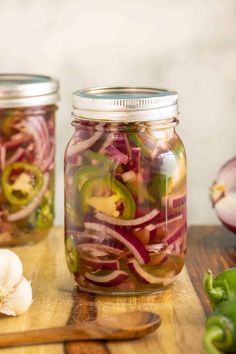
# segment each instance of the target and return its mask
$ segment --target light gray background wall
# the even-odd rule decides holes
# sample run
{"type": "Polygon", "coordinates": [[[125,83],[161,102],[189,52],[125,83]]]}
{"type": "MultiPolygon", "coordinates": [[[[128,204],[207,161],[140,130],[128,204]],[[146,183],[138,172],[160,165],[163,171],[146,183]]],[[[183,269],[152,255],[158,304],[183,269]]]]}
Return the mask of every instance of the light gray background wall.
{"type": "Polygon", "coordinates": [[[179,92],[180,100],[180,124],[178,130],[186,145],[188,156],[189,180],[189,222],[194,223],[216,223],[217,220],[208,200],[208,188],[215,176],[218,168],[225,160],[235,154],[236,149],[236,0],[74,0],[59,0],[55,1],[39,0],[0,0],[0,72],[27,72],[48,74],[58,77],[61,82],[61,100],[57,120],[57,186],[56,201],[57,223],[63,223],[63,152],[72,130],[70,126],[70,115],[72,100],[72,92],[79,88],[100,85],[150,85],[173,88],[179,92]]]}

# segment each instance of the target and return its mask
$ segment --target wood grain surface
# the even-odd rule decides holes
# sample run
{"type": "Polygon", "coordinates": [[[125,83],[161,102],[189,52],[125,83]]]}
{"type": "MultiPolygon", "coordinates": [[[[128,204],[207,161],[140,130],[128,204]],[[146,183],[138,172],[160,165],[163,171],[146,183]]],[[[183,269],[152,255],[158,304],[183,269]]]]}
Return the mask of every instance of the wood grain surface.
{"type": "Polygon", "coordinates": [[[80,323],[123,311],[138,309],[157,312],[162,317],[162,324],[156,332],[144,338],[138,340],[117,342],[75,342],[68,344],[57,344],[43,345],[6,349],[1,349],[2,354],[41,354],[45,353],[56,354],[142,354],[146,353],[165,354],[199,354],[203,353],[201,341],[206,315],[210,310],[202,290],[202,276],[205,270],[209,268],[216,273],[230,266],[236,266],[236,237],[222,227],[212,226],[193,226],[189,228],[188,254],[186,266],[173,287],[160,294],[135,297],[113,297],[88,294],[79,292],[68,271],[65,263],[62,227],[55,227],[46,240],[36,245],[14,248],[14,251],[22,258],[25,276],[32,281],[34,302],[27,313],[16,318],[0,317],[0,332],[5,333],[13,331],[59,326],[69,323],[80,323]]]}

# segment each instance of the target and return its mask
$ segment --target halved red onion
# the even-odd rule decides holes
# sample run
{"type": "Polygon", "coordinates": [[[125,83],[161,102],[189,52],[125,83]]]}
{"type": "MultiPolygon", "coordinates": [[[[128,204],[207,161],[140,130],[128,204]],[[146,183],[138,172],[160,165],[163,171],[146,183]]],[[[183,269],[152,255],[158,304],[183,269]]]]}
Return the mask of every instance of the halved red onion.
{"type": "Polygon", "coordinates": [[[114,217],[108,216],[100,212],[96,213],[95,215],[96,219],[101,220],[99,221],[105,222],[109,224],[121,226],[138,226],[146,223],[155,218],[160,212],[159,210],[155,209],[154,208],[151,212],[143,216],[139,217],[135,219],[119,219],[114,217]]]}
{"type": "Polygon", "coordinates": [[[224,198],[220,199],[214,206],[217,214],[222,223],[231,230],[231,231],[236,233],[236,192],[232,192],[227,194],[224,198]]]}
{"type": "Polygon", "coordinates": [[[85,273],[85,278],[92,283],[101,286],[108,287],[112,287],[117,285],[121,283],[126,280],[129,276],[126,272],[118,270],[115,270],[108,274],[103,276],[101,276],[89,273],[85,273]]]}
{"type": "Polygon", "coordinates": [[[103,132],[104,131],[98,131],[94,133],[94,135],[89,138],[89,139],[81,141],[76,144],[72,145],[69,145],[67,148],[67,156],[69,157],[75,154],[77,154],[84,150],[88,149],[95,144],[96,141],[102,136],[103,132]]]}
{"type": "Polygon", "coordinates": [[[30,215],[38,206],[41,202],[44,195],[47,190],[49,181],[49,174],[45,172],[44,177],[43,185],[40,191],[29,204],[19,211],[15,213],[9,214],[7,217],[7,221],[11,222],[15,221],[20,220],[30,215]]]}
{"type": "Polygon", "coordinates": [[[174,278],[174,273],[172,277],[170,277],[170,275],[167,277],[156,277],[145,271],[138,263],[135,259],[128,259],[128,265],[133,274],[141,281],[144,283],[151,284],[159,284],[165,286],[172,282],[174,278]]]}
{"type": "Polygon", "coordinates": [[[211,188],[210,193],[210,197],[217,214],[221,222],[229,229],[236,234],[236,156],[228,161],[223,165],[219,171],[217,179],[211,188]]]}
{"type": "Polygon", "coordinates": [[[118,270],[119,268],[119,262],[116,260],[102,260],[98,258],[93,258],[91,257],[89,258],[82,255],[81,256],[81,260],[83,263],[84,264],[93,268],[97,270],[99,269],[99,270],[103,269],[118,270]]]}
{"type": "Polygon", "coordinates": [[[127,164],[129,160],[129,157],[120,151],[115,147],[111,145],[106,148],[106,152],[107,152],[110,158],[119,164],[127,164]]]}
{"type": "Polygon", "coordinates": [[[220,168],[217,179],[217,183],[220,184],[224,185],[226,189],[226,192],[231,191],[236,191],[236,156],[229,160],[220,168]]]}
{"type": "Polygon", "coordinates": [[[124,230],[122,230],[116,231],[105,225],[97,223],[86,222],[85,224],[85,228],[88,229],[97,230],[98,232],[102,232],[114,238],[124,244],[131,252],[134,256],[139,262],[141,264],[146,264],[149,262],[150,258],[148,253],[141,241],[131,233],[124,230]]]}

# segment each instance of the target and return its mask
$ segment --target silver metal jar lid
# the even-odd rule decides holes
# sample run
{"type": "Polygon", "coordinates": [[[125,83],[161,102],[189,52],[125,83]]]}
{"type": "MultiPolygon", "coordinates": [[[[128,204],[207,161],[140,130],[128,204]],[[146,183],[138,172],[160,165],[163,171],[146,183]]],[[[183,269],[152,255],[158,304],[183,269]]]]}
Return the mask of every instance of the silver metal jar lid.
{"type": "Polygon", "coordinates": [[[0,108],[27,107],[45,105],[53,104],[57,102],[59,98],[58,92],[59,88],[59,82],[55,79],[48,76],[37,75],[27,74],[0,74],[0,108]]]}
{"type": "Polygon", "coordinates": [[[157,88],[139,87],[99,87],[97,88],[90,88],[76,91],[73,95],[73,116],[76,118],[80,118],[109,121],[124,122],[132,122],[156,120],[161,120],[175,117],[178,113],[178,96],[177,92],[169,90],[157,88]]]}

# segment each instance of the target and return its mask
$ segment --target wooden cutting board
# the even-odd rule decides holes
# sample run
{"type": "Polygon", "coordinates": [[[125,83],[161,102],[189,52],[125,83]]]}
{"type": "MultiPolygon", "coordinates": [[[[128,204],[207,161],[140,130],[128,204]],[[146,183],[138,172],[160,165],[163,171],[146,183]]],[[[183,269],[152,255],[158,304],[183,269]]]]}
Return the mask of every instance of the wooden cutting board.
{"type": "Polygon", "coordinates": [[[199,354],[204,353],[201,344],[206,314],[211,310],[203,294],[201,281],[203,272],[210,267],[214,272],[219,272],[227,267],[236,265],[236,238],[226,230],[220,227],[201,227],[191,227],[189,231],[188,254],[187,264],[173,287],[160,294],[136,297],[119,297],[99,296],[78,292],[76,286],[67,269],[64,256],[63,233],[63,227],[55,227],[46,240],[36,245],[14,248],[15,252],[21,257],[24,267],[25,276],[32,281],[33,294],[34,302],[27,313],[17,318],[0,316],[0,333],[57,326],[69,323],[88,321],[102,316],[106,316],[115,313],[137,309],[154,311],[162,317],[162,325],[156,332],[144,338],[132,341],[112,342],[82,342],[66,344],[55,344],[6,349],[1,349],[2,354],[39,354],[43,353],[58,354],[145,354],[199,354]]]}

